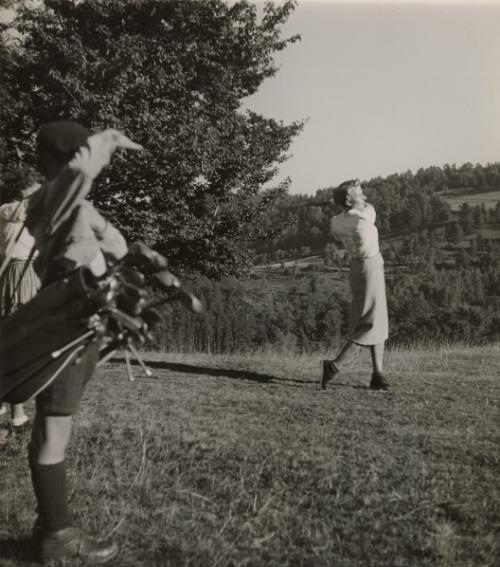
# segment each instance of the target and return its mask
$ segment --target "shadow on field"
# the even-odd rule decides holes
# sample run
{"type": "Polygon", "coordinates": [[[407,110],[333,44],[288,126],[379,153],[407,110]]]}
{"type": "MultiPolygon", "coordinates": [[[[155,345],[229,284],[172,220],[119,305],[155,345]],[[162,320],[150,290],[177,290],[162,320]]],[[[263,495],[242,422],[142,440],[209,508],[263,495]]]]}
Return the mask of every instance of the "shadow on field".
{"type": "Polygon", "coordinates": [[[31,563],[35,561],[35,559],[30,538],[18,538],[9,537],[0,539],[0,564],[3,564],[2,559],[16,560],[31,563]]]}
{"type": "MultiPolygon", "coordinates": [[[[307,380],[277,377],[272,375],[253,372],[244,370],[226,369],[214,367],[210,367],[160,361],[144,361],[148,367],[190,374],[206,375],[210,376],[253,381],[266,384],[279,383],[283,382],[301,384],[314,384],[314,382],[307,380]]],[[[124,363],[124,360],[120,358],[111,358],[109,362],[116,363],[124,363]]],[[[139,365],[138,361],[131,359],[131,365],[139,365]]]]}

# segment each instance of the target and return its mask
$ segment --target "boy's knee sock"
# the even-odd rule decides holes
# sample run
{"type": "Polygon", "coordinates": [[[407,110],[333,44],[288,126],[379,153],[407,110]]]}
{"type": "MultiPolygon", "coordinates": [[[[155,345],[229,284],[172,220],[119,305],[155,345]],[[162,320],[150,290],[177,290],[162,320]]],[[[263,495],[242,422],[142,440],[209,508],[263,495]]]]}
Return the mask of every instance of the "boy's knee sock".
{"type": "Polygon", "coordinates": [[[67,506],[66,485],[65,462],[48,465],[42,465],[35,462],[30,455],[30,467],[33,487],[38,506],[38,523],[40,528],[45,532],[54,532],[72,525],[72,516],[67,506]]]}

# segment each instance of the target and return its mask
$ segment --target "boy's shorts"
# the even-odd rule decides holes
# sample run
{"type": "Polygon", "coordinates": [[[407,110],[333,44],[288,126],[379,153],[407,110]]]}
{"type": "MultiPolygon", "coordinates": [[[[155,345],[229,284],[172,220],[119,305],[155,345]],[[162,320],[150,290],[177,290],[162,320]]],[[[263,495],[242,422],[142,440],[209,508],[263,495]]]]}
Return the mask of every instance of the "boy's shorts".
{"type": "Polygon", "coordinates": [[[63,370],[59,376],[44,390],[36,397],[36,409],[45,415],[73,415],[77,412],[85,386],[91,377],[94,371],[99,358],[100,345],[101,341],[96,341],[91,343],[83,352],[80,356],[80,361],[76,364],[72,364],[63,370]]]}

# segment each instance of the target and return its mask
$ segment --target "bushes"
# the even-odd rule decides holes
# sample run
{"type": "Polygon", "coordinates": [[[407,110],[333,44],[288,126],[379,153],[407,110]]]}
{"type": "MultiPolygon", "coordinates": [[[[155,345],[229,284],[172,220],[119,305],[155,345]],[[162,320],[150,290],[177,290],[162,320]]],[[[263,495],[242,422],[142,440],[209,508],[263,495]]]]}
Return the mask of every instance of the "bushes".
{"type": "MultiPolygon", "coordinates": [[[[227,353],[251,350],[268,346],[281,350],[304,352],[333,348],[345,338],[349,317],[350,292],[343,271],[343,280],[331,274],[309,273],[303,277],[293,276],[280,280],[262,278],[243,281],[232,279],[215,281],[203,278],[191,283],[191,288],[202,300],[207,309],[200,315],[192,315],[180,306],[172,306],[172,316],[167,323],[157,334],[155,345],[162,350],[201,351],[216,353],[227,353]]],[[[480,269],[477,265],[437,269],[434,264],[419,264],[410,271],[392,273],[387,280],[387,293],[390,324],[390,344],[394,346],[430,342],[466,342],[474,345],[499,339],[500,290],[492,282],[500,281],[500,268],[491,259],[486,262],[488,269],[480,269]]]]}
{"type": "Polygon", "coordinates": [[[163,350],[201,351],[223,353],[251,350],[268,345],[287,350],[311,350],[331,344],[339,340],[347,325],[349,301],[338,292],[332,292],[331,284],[314,287],[315,275],[306,280],[307,290],[291,284],[284,292],[273,288],[265,279],[257,290],[252,290],[249,285],[235,279],[216,281],[203,278],[191,283],[190,289],[204,302],[205,312],[200,315],[191,314],[180,306],[172,305],[172,315],[166,324],[156,334],[155,346],[163,350]]]}

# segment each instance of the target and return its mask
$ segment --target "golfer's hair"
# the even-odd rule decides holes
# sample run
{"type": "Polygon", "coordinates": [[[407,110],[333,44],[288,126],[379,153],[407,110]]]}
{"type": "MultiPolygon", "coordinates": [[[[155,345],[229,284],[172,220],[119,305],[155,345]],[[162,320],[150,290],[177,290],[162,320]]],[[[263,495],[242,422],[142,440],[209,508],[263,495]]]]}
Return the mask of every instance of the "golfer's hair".
{"type": "Polygon", "coordinates": [[[359,182],[359,179],[353,179],[342,182],[339,186],[334,189],[333,194],[333,199],[335,204],[344,208],[347,207],[347,200],[348,192],[351,187],[355,187],[359,182]]]}

